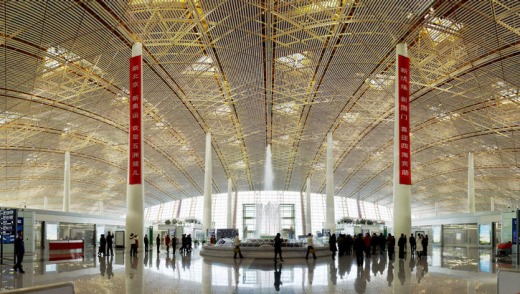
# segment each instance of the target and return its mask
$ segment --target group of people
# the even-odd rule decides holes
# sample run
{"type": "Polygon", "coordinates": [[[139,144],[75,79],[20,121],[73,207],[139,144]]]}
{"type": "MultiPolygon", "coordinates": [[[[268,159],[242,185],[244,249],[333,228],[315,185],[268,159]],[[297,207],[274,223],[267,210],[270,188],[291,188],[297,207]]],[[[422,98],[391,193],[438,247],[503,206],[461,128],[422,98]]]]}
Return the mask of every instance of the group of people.
{"type": "MultiPolygon", "coordinates": [[[[182,234],[181,241],[181,247],[179,248],[179,252],[182,253],[191,252],[192,248],[192,239],[191,234],[182,234]]],[[[165,235],[164,240],[164,244],[166,248],[167,254],[169,254],[170,248],[171,246],[172,250],[172,253],[175,254],[176,252],[178,242],[178,238],[174,236],[165,235]]],[[[158,234],[156,238],[157,253],[160,253],[161,239],[160,235],[158,234]]]]}
{"type": "MultiPolygon", "coordinates": [[[[353,250],[357,260],[357,265],[362,265],[364,257],[368,258],[379,251],[380,254],[384,254],[387,247],[388,251],[388,257],[394,259],[396,241],[394,236],[390,234],[385,238],[382,233],[378,235],[366,233],[365,236],[359,234],[354,237],[347,235],[340,234],[338,238],[333,233],[329,238],[329,244],[333,260],[339,247],[339,256],[347,255],[350,256],[353,250]]],[[[412,234],[408,240],[404,234],[401,235],[397,243],[399,250],[399,258],[404,259],[406,252],[406,246],[407,242],[410,242],[411,254],[417,253],[418,258],[427,255],[428,237],[427,235],[418,234],[416,239],[412,234]]],[[[307,252],[306,259],[308,256],[307,252]]]]}
{"type": "Polygon", "coordinates": [[[98,249],[98,255],[99,257],[103,256],[114,256],[113,249],[113,241],[114,235],[109,231],[106,236],[106,238],[104,234],[101,234],[100,241],[100,245],[98,249]]]}

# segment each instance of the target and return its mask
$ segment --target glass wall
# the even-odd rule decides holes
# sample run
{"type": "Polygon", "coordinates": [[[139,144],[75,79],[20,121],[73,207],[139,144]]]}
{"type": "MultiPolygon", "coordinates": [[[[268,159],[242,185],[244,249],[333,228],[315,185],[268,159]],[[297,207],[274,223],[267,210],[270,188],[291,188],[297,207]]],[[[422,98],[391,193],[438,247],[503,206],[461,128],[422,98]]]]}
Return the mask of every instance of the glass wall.
{"type": "MultiPolygon", "coordinates": [[[[236,210],[235,228],[239,228],[241,233],[243,233],[244,223],[244,205],[266,204],[271,203],[292,205],[294,214],[293,222],[294,235],[304,235],[310,232],[316,233],[322,229],[325,223],[326,209],[326,194],[311,193],[311,208],[312,228],[307,228],[307,232],[303,232],[303,222],[302,209],[308,212],[308,207],[302,207],[302,203],[306,204],[305,197],[305,193],[281,191],[246,191],[232,194],[232,205],[234,210],[235,200],[235,195],[237,195],[236,204],[236,210]]],[[[203,206],[203,196],[165,203],[146,208],[145,213],[146,220],[158,222],[163,222],[167,219],[178,218],[182,219],[191,218],[202,220],[203,206]]],[[[357,219],[366,219],[389,222],[392,222],[392,209],[372,203],[360,201],[359,206],[356,199],[341,197],[336,196],[334,200],[335,206],[335,216],[336,220],[346,217],[357,219]]],[[[212,195],[212,221],[217,229],[222,228],[227,228],[227,217],[230,212],[233,216],[235,211],[227,212],[227,193],[221,193],[212,195]]],[[[253,224],[251,220],[251,224],[247,224],[248,230],[252,230],[253,224]]]]}
{"type": "Polygon", "coordinates": [[[443,246],[478,246],[478,228],[477,224],[458,224],[456,225],[442,225],[442,232],[443,246]]]}

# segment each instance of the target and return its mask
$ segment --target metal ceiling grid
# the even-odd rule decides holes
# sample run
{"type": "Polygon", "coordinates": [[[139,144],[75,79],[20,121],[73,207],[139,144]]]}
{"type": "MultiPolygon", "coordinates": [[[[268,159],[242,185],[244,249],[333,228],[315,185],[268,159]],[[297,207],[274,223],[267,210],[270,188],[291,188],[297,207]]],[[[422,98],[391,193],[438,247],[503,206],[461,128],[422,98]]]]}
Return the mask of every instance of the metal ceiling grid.
{"type": "Polygon", "coordinates": [[[325,191],[325,133],[333,131],[336,194],[346,197],[355,197],[391,206],[394,50],[399,39],[408,42],[412,68],[413,145],[413,211],[433,215],[435,202],[439,202],[443,211],[465,212],[467,152],[475,153],[477,210],[489,210],[489,197],[494,196],[498,207],[516,202],[519,189],[518,146],[520,64],[517,3],[505,1],[406,1],[382,3],[378,1],[142,1],[54,2],[5,2],[0,6],[8,17],[2,23],[1,77],[3,100],[1,116],[2,167],[2,204],[16,206],[23,200],[41,209],[44,195],[49,197],[49,209],[61,209],[63,151],[71,151],[73,191],[76,201],[72,210],[95,212],[102,199],[106,213],[124,214],[126,167],[128,58],[132,42],[143,41],[145,68],[146,204],[150,205],[203,194],[205,131],[213,134],[213,192],[228,190],[226,178],[230,177],[238,190],[262,190],[266,145],[271,143],[277,190],[304,190],[306,177],[311,177],[313,192],[325,191]]]}

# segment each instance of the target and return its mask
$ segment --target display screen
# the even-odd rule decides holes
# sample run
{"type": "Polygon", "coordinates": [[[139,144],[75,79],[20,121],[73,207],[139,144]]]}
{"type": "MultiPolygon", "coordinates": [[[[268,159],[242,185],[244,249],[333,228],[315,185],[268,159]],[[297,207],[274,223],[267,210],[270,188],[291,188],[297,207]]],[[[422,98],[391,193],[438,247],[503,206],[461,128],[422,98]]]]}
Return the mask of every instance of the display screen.
{"type": "Polygon", "coordinates": [[[479,224],[479,244],[482,245],[490,245],[491,243],[491,225],[489,224],[479,224]]]}

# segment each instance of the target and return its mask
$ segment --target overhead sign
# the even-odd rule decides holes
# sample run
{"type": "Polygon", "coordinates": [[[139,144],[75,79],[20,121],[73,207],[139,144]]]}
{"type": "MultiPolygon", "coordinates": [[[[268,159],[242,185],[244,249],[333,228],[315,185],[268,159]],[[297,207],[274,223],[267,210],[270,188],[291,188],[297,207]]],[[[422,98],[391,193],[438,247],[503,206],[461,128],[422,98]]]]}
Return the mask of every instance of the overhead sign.
{"type": "Polygon", "coordinates": [[[399,99],[398,110],[399,118],[398,122],[399,132],[399,184],[411,185],[411,160],[410,156],[411,152],[410,139],[410,105],[409,100],[410,90],[409,92],[410,84],[410,63],[409,58],[398,54],[398,94],[399,99]]]}
{"type": "Polygon", "coordinates": [[[2,209],[0,212],[0,225],[1,227],[0,232],[2,236],[2,244],[13,244],[16,237],[16,231],[17,227],[16,220],[16,209],[2,209]]]}

